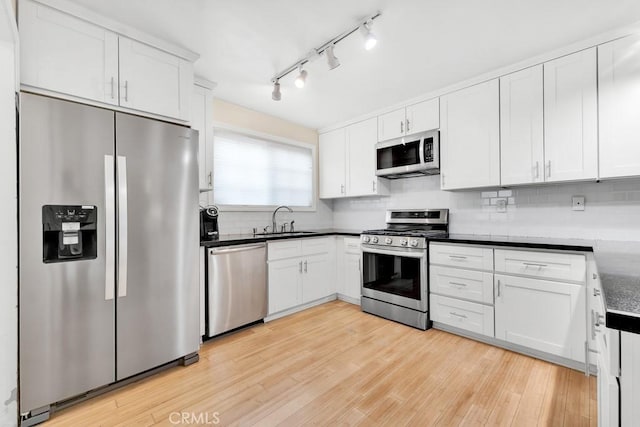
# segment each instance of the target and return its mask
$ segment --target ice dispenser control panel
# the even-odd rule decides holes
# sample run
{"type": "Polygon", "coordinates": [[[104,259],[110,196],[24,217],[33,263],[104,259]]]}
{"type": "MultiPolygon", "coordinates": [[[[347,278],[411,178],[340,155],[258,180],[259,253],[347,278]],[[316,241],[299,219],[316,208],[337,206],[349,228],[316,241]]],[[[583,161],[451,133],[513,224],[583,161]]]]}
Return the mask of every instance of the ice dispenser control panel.
{"type": "Polygon", "coordinates": [[[63,262],[90,259],[95,259],[97,255],[97,210],[95,206],[79,205],[43,205],[42,210],[43,252],[43,263],[63,262]]]}

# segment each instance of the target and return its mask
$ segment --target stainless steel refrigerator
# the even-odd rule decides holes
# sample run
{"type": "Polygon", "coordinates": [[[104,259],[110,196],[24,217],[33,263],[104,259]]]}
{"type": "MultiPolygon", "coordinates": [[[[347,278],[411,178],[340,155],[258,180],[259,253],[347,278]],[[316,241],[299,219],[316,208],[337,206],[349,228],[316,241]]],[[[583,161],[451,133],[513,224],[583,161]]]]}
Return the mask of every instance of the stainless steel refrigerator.
{"type": "Polygon", "coordinates": [[[199,240],[197,154],[197,132],[185,127],[113,111],[22,92],[20,114],[19,176],[19,255],[20,401],[22,414],[45,414],[50,404],[68,399],[178,359],[195,360],[199,346],[198,257],[199,240]]]}

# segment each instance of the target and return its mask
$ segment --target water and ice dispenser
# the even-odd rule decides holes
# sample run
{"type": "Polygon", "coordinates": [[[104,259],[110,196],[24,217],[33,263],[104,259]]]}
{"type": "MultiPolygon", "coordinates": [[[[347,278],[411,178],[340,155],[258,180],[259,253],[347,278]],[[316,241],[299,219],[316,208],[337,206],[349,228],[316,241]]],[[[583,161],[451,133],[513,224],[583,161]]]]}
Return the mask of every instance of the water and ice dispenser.
{"type": "Polygon", "coordinates": [[[93,259],[97,258],[97,210],[95,206],[79,205],[43,205],[42,210],[43,252],[43,263],[49,263],[93,259]]]}

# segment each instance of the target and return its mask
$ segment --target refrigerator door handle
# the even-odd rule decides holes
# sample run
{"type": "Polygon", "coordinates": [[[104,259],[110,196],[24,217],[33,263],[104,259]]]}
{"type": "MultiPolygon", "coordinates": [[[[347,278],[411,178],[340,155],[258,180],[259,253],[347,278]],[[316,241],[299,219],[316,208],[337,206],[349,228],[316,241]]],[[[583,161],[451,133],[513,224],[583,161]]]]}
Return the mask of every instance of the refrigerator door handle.
{"type": "Polygon", "coordinates": [[[115,192],[114,159],[112,155],[104,155],[104,162],[105,196],[105,248],[106,252],[105,257],[105,300],[111,300],[114,298],[115,282],[115,192]]]}
{"type": "Polygon", "coordinates": [[[128,248],[127,235],[127,169],[125,156],[117,156],[118,186],[118,215],[119,219],[118,228],[118,298],[127,296],[127,252],[128,248]]]}

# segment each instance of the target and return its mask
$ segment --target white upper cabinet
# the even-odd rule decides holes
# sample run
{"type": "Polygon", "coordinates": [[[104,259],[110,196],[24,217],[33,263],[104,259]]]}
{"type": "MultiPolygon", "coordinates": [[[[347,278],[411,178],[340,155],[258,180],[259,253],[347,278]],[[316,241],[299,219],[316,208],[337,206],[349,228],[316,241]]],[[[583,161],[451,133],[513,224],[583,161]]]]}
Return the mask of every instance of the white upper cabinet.
{"type": "Polygon", "coordinates": [[[190,62],[160,50],[124,37],[119,37],[120,105],[126,107],[142,111],[147,111],[164,116],[177,118],[189,121],[189,109],[190,93],[193,87],[193,68],[190,62]]]}
{"type": "Polygon", "coordinates": [[[200,204],[204,206],[213,203],[212,197],[213,179],[213,115],[213,91],[206,87],[196,84],[193,88],[191,114],[192,119],[191,124],[193,129],[198,131],[199,135],[198,139],[199,143],[198,159],[199,167],[200,204]]]}
{"type": "Polygon", "coordinates": [[[319,135],[320,198],[328,198],[351,197],[389,194],[389,190],[387,180],[376,176],[376,152],[375,148],[377,132],[377,121],[375,117],[361,122],[319,135]]]}
{"type": "Polygon", "coordinates": [[[640,36],[632,36],[613,41],[602,45],[598,47],[599,111],[599,146],[600,178],[606,178],[640,175],[640,117],[638,113],[640,109],[640,36]]]}
{"type": "Polygon", "coordinates": [[[372,118],[347,127],[348,167],[348,178],[347,195],[352,196],[359,196],[388,194],[387,184],[386,180],[376,177],[376,152],[375,148],[377,132],[377,122],[376,118],[372,118]]]}
{"type": "Polygon", "coordinates": [[[118,106],[118,36],[114,33],[45,6],[29,1],[20,1],[20,12],[21,84],[45,89],[118,106]]]}
{"type": "Polygon", "coordinates": [[[439,111],[439,102],[437,98],[415,104],[378,116],[378,141],[384,141],[408,135],[439,128],[440,124],[439,111]]]}
{"type": "Polygon", "coordinates": [[[548,62],[544,64],[544,95],[545,181],[563,181],[589,179],[596,179],[598,170],[597,105],[596,48],[591,48],[548,62]]]}
{"type": "Polygon", "coordinates": [[[342,128],[319,135],[319,198],[334,198],[346,196],[346,128],[342,128]]]}
{"type": "Polygon", "coordinates": [[[19,13],[21,45],[21,84],[33,91],[77,100],[116,106],[186,122],[190,120],[190,109],[193,80],[193,66],[191,61],[108,30],[103,27],[31,0],[21,0],[19,13]]]}
{"type": "Polygon", "coordinates": [[[440,98],[441,134],[441,188],[447,190],[493,186],[500,185],[499,97],[499,80],[495,79],[448,94],[440,98]]]}
{"type": "Polygon", "coordinates": [[[501,158],[501,184],[505,186],[509,185],[535,183],[544,181],[543,102],[543,65],[538,65],[500,78],[500,136],[501,158]]]}
{"type": "Polygon", "coordinates": [[[378,141],[384,141],[400,137],[405,135],[405,107],[385,114],[378,117],[378,141]]]}

